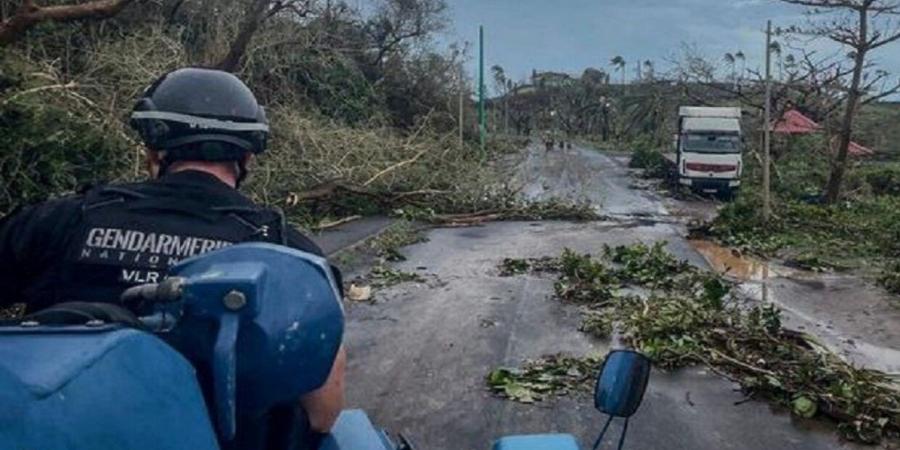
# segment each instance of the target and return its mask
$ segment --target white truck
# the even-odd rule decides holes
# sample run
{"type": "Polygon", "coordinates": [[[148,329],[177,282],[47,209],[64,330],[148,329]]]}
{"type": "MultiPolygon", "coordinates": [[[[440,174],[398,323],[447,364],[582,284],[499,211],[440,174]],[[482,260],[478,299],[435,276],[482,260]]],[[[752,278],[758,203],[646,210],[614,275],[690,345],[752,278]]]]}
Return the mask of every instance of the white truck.
{"type": "Polygon", "coordinates": [[[692,107],[684,106],[679,108],[678,132],[675,142],[676,152],[674,160],[676,167],[679,183],[700,192],[715,193],[725,196],[731,196],[740,186],[740,179],[743,167],[742,152],[741,109],[736,107],[692,107]]]}

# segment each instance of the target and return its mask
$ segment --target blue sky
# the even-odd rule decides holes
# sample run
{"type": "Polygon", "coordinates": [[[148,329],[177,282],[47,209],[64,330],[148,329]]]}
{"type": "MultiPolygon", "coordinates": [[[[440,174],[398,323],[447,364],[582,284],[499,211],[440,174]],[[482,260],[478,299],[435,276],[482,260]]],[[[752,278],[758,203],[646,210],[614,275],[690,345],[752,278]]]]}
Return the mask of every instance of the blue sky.
{"type": "MultiPolygon", "coordinates": [[[[524,80],[533,69],[563,71],[578,75],[588,66],[611,70],[609,60],[619,54],[629,62],[629,78],[635,76],[635,61],[652,59],[657,67],[664,68],[669,65],[666,61],[678,53],[682,43],[693,44],[712,60],[720,61],[725,53],[741,50],[747,55],[747,67],[761,67],[764,48],[764,31],[766,19],[772,19],[775,26],[802,24],[805,20],[801,8],[780,3],[775,0],[448,0],[450,27],[439,40],[445,42],[471,42],[471,73],[475,73],[478,24],[484,24],[486,37],[486,66],[500,64],[514,80],[524,80]]],[[[886,70],[900,75],[900,42],[878,50],[875,56],[886,70]]]]}

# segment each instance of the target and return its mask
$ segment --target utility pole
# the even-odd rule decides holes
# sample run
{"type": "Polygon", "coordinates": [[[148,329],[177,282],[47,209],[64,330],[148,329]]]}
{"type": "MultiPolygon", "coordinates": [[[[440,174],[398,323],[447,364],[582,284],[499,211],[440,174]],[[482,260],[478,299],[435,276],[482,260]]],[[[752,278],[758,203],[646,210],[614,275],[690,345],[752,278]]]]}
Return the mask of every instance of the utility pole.
{"type": "Polygon", "coordinates": [[[505,87],[504,104],[504,133],[509,136],[509,115],[510,105],[509,101],[514,89],[514,88],[511,82],[508,82],[505,87]]]}
{"type": "Polygon", "coordinates": [[[771,206],[770,165],[771,131],[771,103],[772,91],[771,68],[771,49],[772,27],[771,20],[767,20],[765,65],[766,95],[765,95],[763,159],[763,217],[767,221],[771,218],[772,210],[771,206]]]}
{"type": "Polygon", "coordinates": [[[485,103],[484,65],[484,27],[479,25],[479,85],[478,90],[479,96],[478,117],[479,123],[480,143],[482,152],[484,153],[486,144],[486,135],[487,131],[486,126],[485,103]]]}
{"type": "Polygon", "coordinates": [[[464,119],[464,104],[465,86],[464,67],[462,63],[460,63],[458,74],[459,105],[458,118],[459,145],[461,149],[464,147],[464,130],[465,126],[464,119]]]}

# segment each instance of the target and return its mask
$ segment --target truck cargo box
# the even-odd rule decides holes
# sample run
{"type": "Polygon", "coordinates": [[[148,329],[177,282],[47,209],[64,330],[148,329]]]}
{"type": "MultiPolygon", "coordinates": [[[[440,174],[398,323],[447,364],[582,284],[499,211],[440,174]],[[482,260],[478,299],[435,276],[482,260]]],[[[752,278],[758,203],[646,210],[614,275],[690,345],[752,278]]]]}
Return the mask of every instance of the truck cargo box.
{"type": "Polygon", "coordinates": [[[679,117],[685,118],[689,117],[700,118],[720,118],[741,119],[741,108],[737,107],[690,107],[684,106],[679,108],[679,117]]]}

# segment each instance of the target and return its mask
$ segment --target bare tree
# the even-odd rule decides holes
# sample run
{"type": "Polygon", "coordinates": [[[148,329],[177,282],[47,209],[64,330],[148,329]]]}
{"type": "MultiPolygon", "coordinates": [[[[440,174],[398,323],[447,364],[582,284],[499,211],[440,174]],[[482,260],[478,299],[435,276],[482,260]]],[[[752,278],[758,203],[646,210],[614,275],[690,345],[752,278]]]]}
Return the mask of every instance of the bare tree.
{"type": "MultiPolygon", "coordinates": [[[[808,46],[792,47],[789,42],[782,45],[782,51],[786,52],[783,78],[773,83],[771,101],[772,117],[778,120],[788,109],[797,109],[822,124],[826,134],[835,135],[834,117],[842,107],[847,92],[845,81],[852,72],[851,68],[845,67],[844,60],[831,56],[820,56],[817,51],[808,50],[808,46]]],[[[726,101],[730,102],[739,101],[749,113],[754,113],[762,128],[762,113],[765,108],[765,75],[757,70],[747,69],[745,80],[738,84],[716,81],[727,79],[728,75],[718,76],[715,65],[692,47],[683,45],[683,54],[680,59],[672,61],[675,67],[675,72],[681,81],[683,94],[694,103],[701,105],[716,105],[726,101]]],[[[783,154],[777,152],[772,155],[776,163],[783,154]]],[[[762,159],[758,152],[755,157],[762,159]]],[[[780,148],[785,152],[789,148],[780,148]]]]}
{"type": "Polygon", "coordinates": [[[235,38],[230,44],[228,53],[214,66],[222,70],[233,71],[237,70],[244,55],[253,37],[262,24],[268,19],[283,11],[293,11],[297,17],[306,17],[312,9],[316,0],[249,0],[246,13],[235,38]]]}
{"type": "Polygon", "coordinates": [[[888,75],[885,71],[876,71],[874,75],[866,78],[867,58],[871,52],[900,39],[900,25],[897,20],[900,15],[900,0],[781,0],[786,3],[808,7],[809,24],[805,27],[797,26],[789,28],[788,32],[826,38],[851,50],[848,56],[852,59],[851,80],[846,92],[844,110],[839,129],[839,141],[830,176],[825,189],[825,201],[832,204],[839,199],[847,164],[855,116],[861,101],[884,97],[900,90],[900,85],[885,89],[867,99],[862,98],[877,87],[882,86],[888,75]]]}
{"type": "Polygon", "coordinates": [[[0,46],[6,46],[22,38],[29,29],[42,22],[67,22],[90,19],[102,19],[114,16],[120,12],[134,0],[98,0],[80,4],[49,6],[38,6],[34,0],[23,0],[21,4],[9,18],[0,18],[0,46]]]}
{"type": "Polygon", "coordinates": [[[382,0],[373,17],[369,20],[367,27],[374,49],[374,66],[381,67],[389,54],[395,51],[408,41],[422,38],[442,29],[446,26],[444,14],[446,7],[444,0],[382,0]]]}

